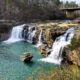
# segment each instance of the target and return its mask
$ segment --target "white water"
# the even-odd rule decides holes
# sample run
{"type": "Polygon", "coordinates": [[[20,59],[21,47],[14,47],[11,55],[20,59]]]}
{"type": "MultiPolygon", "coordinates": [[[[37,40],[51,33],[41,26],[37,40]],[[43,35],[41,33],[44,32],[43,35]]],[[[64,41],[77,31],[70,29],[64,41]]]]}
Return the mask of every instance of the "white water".
{"type": "Polygon", "coordinates": [[[34,35],[35,35],[36,31],[36,29],[34,30],[32,29],[36,27],[35,26],[31,26],[31,24],[28,29],[27,38],[27,42],[32,43],[34,35]]]}
{"type": "Polygon", "coordinates": [[[42,39],[41,41],[42,34],[42,30],[41,28],[40,34],[38,39],[38,43],[37,43],[36,47],[40,47],[42,44],[42,39]]]}
{"type": "Polygon", "coordinates": [[[22,35],[23,27],[27,24],[22,24],[24,25],[21,25],[13,27],[11,35],[9,39],[5,41],[2,42],[8,43],[12,43],[23,40],[22,35]]]}
{"type": "Polygon", "coordinates": [[[52,51],[50,55],[46,58],[39,59],[42,61],[56,64],[60,64],[62,60],[62,52],[64,47],[70,44],[71,40],[73,37],[75,33],[74,28],[71,28],[67,30],[65,34],[57,38],[53,44],[52,51]]]}

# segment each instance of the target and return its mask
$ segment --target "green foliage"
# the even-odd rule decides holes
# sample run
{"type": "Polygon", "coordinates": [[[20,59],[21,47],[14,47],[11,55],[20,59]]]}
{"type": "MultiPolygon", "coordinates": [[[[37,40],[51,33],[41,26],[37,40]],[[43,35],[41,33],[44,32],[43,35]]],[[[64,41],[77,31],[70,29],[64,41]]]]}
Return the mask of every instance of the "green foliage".
{"type": "Polygon", "coordinates": [[[77,37],[73,37],[71,41],[71,45],[70,43],[69,48],[70,50],[74,50],[76,47],[78,43],[77,39],[75,38],[77,37]]]}
{"type": "Polygon", "coordinates": [[[65,6],[70,7],[78,7],[78,5],[73,1],[70,2],[66,1],[65,6]]]}
{"type": "Polygon", "coordinates": [[[6,0],[6,3],[9,5],[11,2],[11,0],[6,0]]]}
{"type": "Polygon", "coordinates": [[[51,0],[57,5],[61,4],[60,3],[60,0],[51,0]]]}
{"type": "Polygon", "coordinates": [[[1,13],[0,14],[4,14],[5,15],[1,15],[1,18],[5,19],[4,18],[9,20],[10,18],[10,20],[23,21],[32,21],[35,20],[33,21],[38,20],[50,20],[61,19],[65,19],[66,17],[65,18],[65,13],[62,11],[60,11],[58,5],[59,7],[60,0],[39,0],[41,1],[37,0],[36,0],[4,0],[0,1],[0,7],[1,13]],[[4,3],[3,5],[4,1],[6,2],[6,6],[4,3]],[[6,9],[7,11],[8,12],[5,11],[6,9]]]}

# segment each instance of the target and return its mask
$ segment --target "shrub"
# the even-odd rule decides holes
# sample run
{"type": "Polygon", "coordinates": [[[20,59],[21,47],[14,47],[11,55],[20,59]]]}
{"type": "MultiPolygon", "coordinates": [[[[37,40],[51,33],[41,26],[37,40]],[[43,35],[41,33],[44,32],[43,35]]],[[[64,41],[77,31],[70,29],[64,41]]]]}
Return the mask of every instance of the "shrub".
{"type": "Polygon", "coordinates": [[[76,38],[77,37],[73,37],[71,41],[71,44],[68,46],[70,50],[74,50],[78,44],[78,42],[76,38]]]}

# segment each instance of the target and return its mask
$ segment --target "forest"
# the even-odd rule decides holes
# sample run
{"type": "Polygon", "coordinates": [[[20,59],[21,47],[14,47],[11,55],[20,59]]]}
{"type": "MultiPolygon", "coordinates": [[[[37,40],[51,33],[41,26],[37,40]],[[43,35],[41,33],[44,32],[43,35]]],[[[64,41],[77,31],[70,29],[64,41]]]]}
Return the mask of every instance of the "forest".
{"type": "Polygon", "coordinates": [[[0,19],[10,20],[21,21],[31,21],[35,22],[33,21],[46,20],[51,20],[62,19],[66,19],[66,15],[65,12],[61,11],[60,8],[61,7],[77,7],[78,5],[74,2],[70,2],[70,4],[67,0],[66,3],[64,3],[59,0],[0,0],[0,19]]]}

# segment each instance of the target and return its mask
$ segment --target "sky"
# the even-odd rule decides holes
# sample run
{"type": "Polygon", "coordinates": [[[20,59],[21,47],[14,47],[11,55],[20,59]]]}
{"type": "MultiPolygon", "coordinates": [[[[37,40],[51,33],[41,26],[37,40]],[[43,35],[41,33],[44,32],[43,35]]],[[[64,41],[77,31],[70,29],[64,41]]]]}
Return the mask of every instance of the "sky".
{"type": "Polygon", "coordinates": [[[59,0],[64,2],[69,1],[70,2],[71,1],[75,1],[79,6],[80,4],[80,0],[59,0]]]}

